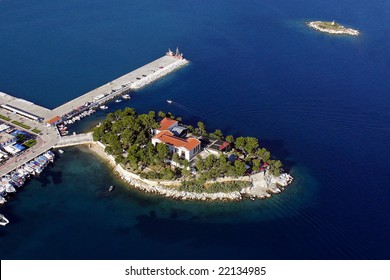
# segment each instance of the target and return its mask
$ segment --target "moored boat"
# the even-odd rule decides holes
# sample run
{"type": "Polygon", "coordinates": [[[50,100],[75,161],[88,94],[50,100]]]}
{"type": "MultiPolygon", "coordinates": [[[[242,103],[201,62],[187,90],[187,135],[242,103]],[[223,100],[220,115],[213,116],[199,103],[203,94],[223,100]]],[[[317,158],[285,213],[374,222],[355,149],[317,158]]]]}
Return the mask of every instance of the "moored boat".
{"type": "Polygon", "coordinates": [[[5,185],[5,189],[7,193],[15,193],[16,191],[15,187],[10,183],[9,183],[5,185]]]}
{"type": "Polygon", "coordinates": [[[48,163],[48,159],[42,155],[38,157],[37,156],[36,161],[38,161],[40,165],[41,166],[46,167],[48,163]]]}
{"type": "Polygon", "coordinates": [[[2,190],[5,190],[6,193],[12,193],[16,192],[16,190],[12,184],[11,183],[11,178],[10,180],[9,175],[6,175],[8,176],[2,178],[0,184],[2,186],[2,190]]]}
{"type": "Polygon", "coordinates": [[[0,196],[0,204],[3,204],[7,202],[7,201],[1,194],[0,196]]]}
{"type": "Polygon", "coordinates": [[[7,193],[12,193],[16,192],[16,187],[19,188],[23,186],[26,180],[26,178],[30,178],[30,175],[39,175],[45,168],[49,163],[54,161],[55,154],[51,151],[47,151],[46,153],[42,154],[0,178],[0,204],[3,204],[8,201],[4,198],[9,194],[7,193]]]}
{"type": "Polygon", "coordinates": [[[30,166],[27,164],[22,168],[31,175],[34,175],[34,169],[30,166]]]}
{"type": "Polygon", "coordinates": [[[5,197],[7,196],[7,193],[5,189],[5,185],[4,187],[1,183],[0,185],[0,196],[4,198],[5,197]]]}
{"type": "Polygon", "coordinates": [[[48,152],[47,152],[44,154],[43,155],[48,161],[53,162],[54,160],[54,154],[52,154],[48,152]]]}
{"type": "Polygon", "coordinates": [[[10,221],[6,218],[5,217],[4,215],[0,214],[0,225],[4,226],[8,224],[9,222],[10,221]]]}
{"type": "Polygon", "coordinates": [[[19,178],[21,177],[13,176],[10,181],[11,184],[19,188],[23,186],[24,185],[24,181],[19,178]]]}
{"type": "Polygon", "coordinates": [[[52,157],[53,157],[54,160],[55,154],[51,151],[47,151],[47,155],[48,154],[52,157]]]}
{"type": "Polygon", "coordinates": [[[39,175],[43,170],[42,166],[38,161],[34,160],[32,160],[32,161],[28,163],[31,168],[33,168],[34,172],[34,175],[39,175]]]}
{"type": "Polygon", "coordinates": [[[40,175],[42,173],[43,169],[43,167],[41,166],[37,166],[35,169],[35,171],[36,175],[40,175]]]}
{"type": "Polygon", "coordinates": [[[24,179],[28,178],[29,176],[29,172],[28,172],[22,167],[21,167],[17,170],[17,174],[18,172],[23,178],[24,179]]]}

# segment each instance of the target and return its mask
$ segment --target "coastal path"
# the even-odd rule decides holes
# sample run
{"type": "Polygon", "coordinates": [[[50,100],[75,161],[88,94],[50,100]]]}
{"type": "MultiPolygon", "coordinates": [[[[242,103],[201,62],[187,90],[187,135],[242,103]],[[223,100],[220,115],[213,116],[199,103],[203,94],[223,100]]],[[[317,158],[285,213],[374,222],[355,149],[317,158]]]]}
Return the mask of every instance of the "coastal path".
{"type": "Polygon", "coordinates": [[[67,136],[62,136],[60,140],[53,148],[67,147],[72,146],[85,144],[89,144],[93,142],[93,138],[92,133],[86,133],[84,134],[78,134],[67,136]]]}

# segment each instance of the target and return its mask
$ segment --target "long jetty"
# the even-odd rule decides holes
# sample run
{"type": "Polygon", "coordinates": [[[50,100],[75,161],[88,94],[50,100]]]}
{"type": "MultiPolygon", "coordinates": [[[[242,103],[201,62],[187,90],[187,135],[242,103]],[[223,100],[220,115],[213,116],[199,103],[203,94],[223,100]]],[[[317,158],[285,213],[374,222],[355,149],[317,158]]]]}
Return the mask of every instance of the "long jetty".
{"type": "Polygon", "coordinates": [[[184,59],[178,59],[176,56],[166,55],[158,59],[135,70],[95,89],[58,107],[52,110],[52,117],[59,116],[63,116],[75,109],[86,104],[94,104],[98,103],[100,104],[132,90],[140,88],[171,72],[189,62],[184,59]]]}
{"type": "Polygon", "coordinates": [[[188,62],[181,53],[168,51],[166,55],[135,70],[88,92],[58,107],[51,110],[35,104],[29,101],[15,97],[0,91],[0,112],[1,122],[27,130],[26,127],[32,128],[29,132],[37,135],[37,144],[32,148],[28,149],[26,153],[11,158],[4,164],[0,166],[0,176],[3,176],[23,165],[35,157],[46,152],[54,147],[61,147],[89,141],[90,136],[82,138],[78,137],[72,137],[68,139],[63,139],[59,133],[55,125],[68,119],[88,109],[97,107],[102,104],[112,99],[129,92],[140,88],[162,77],[187,64],[188,62]]]}

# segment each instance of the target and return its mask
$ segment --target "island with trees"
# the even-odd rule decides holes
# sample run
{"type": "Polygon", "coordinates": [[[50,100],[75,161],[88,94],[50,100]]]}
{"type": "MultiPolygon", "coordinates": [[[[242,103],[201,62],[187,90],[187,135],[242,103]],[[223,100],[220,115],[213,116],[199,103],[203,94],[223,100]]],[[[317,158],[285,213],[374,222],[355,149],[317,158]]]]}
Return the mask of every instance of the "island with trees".
{"type": "Polygon", "coordinates": [[[235,137],[231,135],[226,136],[218,129],[210,133],[206,130],[206,125],[199,120],[196,127],[189,125],[184,125],[181,118],[176,118],[170,113],[152,111],[146,114],[137,114],[133,108],[127,108],[109,114],[93,131],[93,138],[111,158],[116,170],[121,177],[137,188],[147,192],[154,192],[173,198],[193,200],[240,200],[246,197],[253,198],[265,198],[280,192],[292,181],[292,177],[283,171],[281,161],[273,158],[268,150],[260,146],[258,138],[250,137],[235,137]]]}
{"type": "Polygon", "coordinates": [[[318,31],[337,35],[348,35],[357,36],[361,33],[358,30],[347,28],[339,24],[334,21],[330,22],[324,21],[309,21],[311,22],[306,22],[306,25],[318,31]]]}

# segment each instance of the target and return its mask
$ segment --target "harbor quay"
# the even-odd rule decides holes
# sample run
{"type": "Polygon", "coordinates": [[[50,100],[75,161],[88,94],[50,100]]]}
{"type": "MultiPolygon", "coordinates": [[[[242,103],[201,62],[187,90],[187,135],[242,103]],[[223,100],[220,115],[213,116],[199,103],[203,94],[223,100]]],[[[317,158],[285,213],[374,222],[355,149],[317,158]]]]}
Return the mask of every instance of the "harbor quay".
{"type": "Polygon", "coordinates": [[[56,127],[49,127],[42,123],[36,122],[32,120],[22,117],[16,114],[13,114],[6,110],[0,107],[0,115],[5,116],[10,120],[1,119],[0,121],[5,124],[16,128],[21,131],[26,131],[30,134],[36,136],[36,144],[32,147],[26,150],[22,153],[18,155],[11,157],[4,163],[0,167],[0,177],[4,176],[23,165],[32,160],[38,156],[46,152],[55,146],[59,142],[61,138],[56,127]],[[40,133],[34,133],[33,131],[18,127],[14,122],[22,123],[32,128],[36,129],[35,131],[40,133]]]}
{"type": "Polygon", "coordinates": [[[166,55],[133,71],[118,78],[95,89],[58,107],[52,110],[51,117],[62,116],[81,106],[88,104],[91,106],[97,106],[128,92],[139,88],[165,75],[189,62],[187,60],[178,58],[172,55],[166,55]]]}
{"type": "Polygon", "coordinates": [[[0,175],[1,177],[19,168],[35,158],[53,148],[81,144],[90,141],[91,136],[70,137],[64,140],[57,126],[57,125],[91,108],[96,108],[110,100],[142,87],[166,75],[188,63],[178,51],[174,53],[169,50],[164,56],[153,61],[139,68],[116,79],[90,91],[56,108],[52,109],[45,108],[23,99],[15,97],[6,93],[0,92],[0,122],[20,130],[24,130],[33,135],[36,139],[36,144],[22,153],[11,157],[4,163],[0,167],[0,175]],[[25,128],[30,126],[30,130],[25,128]]]}
{"type": "Polygon", "coordinates": [[[25,113],[29,115],[23,116],[33,120],[40,121],[50,117],[52,114],[52,110],[46,108],[35,104],[29,101],[19,98],[10,95],[0,91],[0,108],[13,112],[16,110],[20,111],[20,113],[25,113]]]}

